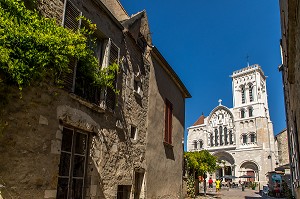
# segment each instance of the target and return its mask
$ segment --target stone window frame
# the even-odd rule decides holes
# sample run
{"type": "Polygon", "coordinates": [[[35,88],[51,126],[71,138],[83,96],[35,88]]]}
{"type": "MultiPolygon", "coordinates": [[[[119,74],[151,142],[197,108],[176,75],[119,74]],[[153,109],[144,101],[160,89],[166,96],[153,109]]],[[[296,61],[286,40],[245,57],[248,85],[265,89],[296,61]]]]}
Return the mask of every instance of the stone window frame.
{"type": "Polygon", "coordinates": [[[88,132],[70,126],[64,125],[62,132],[62,137],[61,150],[59,168],[57,188],[57,198],[59,198],[63,195],[60,194],[66,194],[68,199],[72,193],[72,189],[74,181],[82,181],[81,185],[79,184],[80,188],[76,187],[76,191],[81,189],[81,196],[76,196],[84,199],[86,174],[88,165],[88,158],[90,147],[90,136],[88,132]],[[82,142],[78,139],[79,135],[84,135],[86,139],[85,140],[85,148],[83,153],[80,153],[80,148],[79,144],[82,142]],[[79,164],[83,164],[83,168],[76,168],[79,164]],[[72,132],[72,136],[70,141],[70,135],[66,135],[72,132]],[[66,181],[68,186],[64,187],[63,186],[67,184],[65,184],[66,181]],[[64,169],[68,168],[68,172],[64,169]],[[63,190],[63,188],[65,188],[66,193],[63,190]],[[69,155],[69,161],[66,161],[68,158],[69,155]],[[78,176],[81,174],[83,176],[78,176]],[[82,162],[82,158],[84,159],[82,162]],[[76,161],[80,161],[76,163],[76,161]],[[72,146],[67,146],[70,145],[72,146]]]}
{"type": "Polygon", "coordinates": [[[241,134],[241,143],[244,145],[248,143],[248,135],[246,133],[242,133],[244,134],[241,134]]]}
{"type": "Polygon", "coordinates": [[[249,135],[249,139],[250,143],[257,143],[257,136],[255,132],[250,132],[249,135]],[[253,139],[252,140],[252,138],[253,138],[253,139]]]}
{"type": "Polygon", "coordinates": [[[204,143],[202,139],[198,140],[199,145],[199,149],[203,149],[204,147],[204,143]]]}
{"type": "Polygon", "coordinates": [[[130,127],[130,132],[129,130],[130,135],[129,136],[132,141],[134,141],[138,140],[138,129],[136,125],[131,124],[130,127]]]}
{"type": "Polygon", "coordinates": [[[253,108],[254,107],[250,106],[248,108],[248,115],[249,117],[253,117],[253,108]]]}
{"type": "Polygon", "coordinates": [[[240,118],[245,118],[245,116],[246,112],[244,108],[241,108],[240,111],[240,118]]]}

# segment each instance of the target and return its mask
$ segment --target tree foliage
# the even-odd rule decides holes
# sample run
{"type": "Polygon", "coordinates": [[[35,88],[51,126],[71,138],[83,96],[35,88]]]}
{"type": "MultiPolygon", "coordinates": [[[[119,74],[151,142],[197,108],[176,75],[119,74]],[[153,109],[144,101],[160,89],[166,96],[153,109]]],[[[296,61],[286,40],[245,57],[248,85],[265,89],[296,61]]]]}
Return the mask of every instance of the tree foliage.
{"type": "Polygon", "coordinates": [[[201,175],[202,176],[208,172],[214,172],[217,168],[217,158],[209,153],[207,150],[200,150],[202,151],[189,152],[185,152],[184,156],[187,162],[188,166],[189,169],[194,171],[201,175]]]}
{"type": "Polygon", "coordinates": [[[92,79],[93,84],[113,87],[113,82],[115,74],[118,69],[118,65],[114,64],[104,69],[100,69],[98,59],[94,56],[93,52],[87,44],[87,35],[92,34],[96,27],[94,24],[88,23],[90,28],[84,28],[76,32],[67,29],[57,25],[55,19],[51,19],[40,16],[37,11],[28,10],[20,0],[0,0],[0,83],[13,84],[17,84],[21,90],[23,86],[30,85],[31,81],[42,79],[49,75],[56,83],[61,83],[63,73],[68,71],[68,64],[71,57],[73,57],[80,61],[86,72],[87,77],[92,79]]]}

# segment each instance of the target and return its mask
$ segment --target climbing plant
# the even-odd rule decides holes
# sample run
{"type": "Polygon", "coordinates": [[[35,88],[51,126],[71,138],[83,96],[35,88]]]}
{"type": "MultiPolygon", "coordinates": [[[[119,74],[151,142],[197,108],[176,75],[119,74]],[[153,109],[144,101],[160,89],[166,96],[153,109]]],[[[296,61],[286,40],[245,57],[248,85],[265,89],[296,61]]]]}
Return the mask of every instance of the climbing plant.
{"type": "MultiPolygon", "coordinates": [[[[191,183],[193,183],[195,178],[195,173],[205,178],[206,178],[206,174],[209,172],[210,173],[214,172],[218,167],[217,162],[217,158],[209,153],[207,150],[203,150],[199,151],[191,152],[186,152],[184,153],[184,157],[187,163],[188,171],[189,169],[188,173],[190,174],[188,178],[188,190],[191,198],[195,193],[194,187],[195,185],[191,183]]],[[[205,184],[205,180],[204,179],[204,182],[205,184]]]]}
{"type": "Polygon", "coordinates": [[[115,75],[118,70],[118,64],[113,64],[103,69],[99,66],[98,59],[94,56],[93,52],[87,44],[87,35],[92,35],[97,26],[85,18],[87,26],[75,32],[61,26],[56,23],[55,19],[51,19],[40,16],[37,11],[27,9],[21,0],[0,0],[0,86],[7,84],[17,84],[20,90],[34,81],[43,79],[50,76],[56,83],[62,84],[62,74],[69,71],[68,64],[71,58],[75,58],[81,62],[81,66],[84,67],[88,77],[92,79],[93,84],[100,85],[104,85],[113,88],[113,83],[115,75]]]}

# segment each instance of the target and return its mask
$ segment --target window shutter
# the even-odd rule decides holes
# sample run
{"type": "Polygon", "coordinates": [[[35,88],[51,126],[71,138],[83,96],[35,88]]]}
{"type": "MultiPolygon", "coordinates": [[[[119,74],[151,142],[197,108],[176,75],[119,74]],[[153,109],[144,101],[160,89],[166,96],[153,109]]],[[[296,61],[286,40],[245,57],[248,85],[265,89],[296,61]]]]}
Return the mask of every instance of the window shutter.
{"type": "Polygon", "coordinates": [[[119,64],[120,49],[112,42],[111,41],[109,60],[109,64],[113,64],[114,62],[118,64],[119,64]]]}
{"type": "MultiPolygon", "coordinates": [[[[81,25],[81,18],[79,21],[78,19],[82,14],[80,10],[68,0],[65,0],[65,4],[64,15],[62,24],[64,27],[75,31],[79,29],[81,25]]],[[[72,57],[73,58],[69,58],[69,62],[68,67],[69,71],[63,73],[63,77],[62,79],[64,83],[64,89],[71,92],[74,92],[75,85],[76,69],[77,61],[76,59],[72,57]]]]}
{"type": "Polygon", "coordinates": [[[172,111],[173,107],[172,106],[171,101],[170,103],[167,99],[166,101],[165,118],[165,134],[164,141],[167,143],[172,144],[172,114],[173,116],[172,111]]]}
{"type": "MultiPolygon", "coordinates": [[[[102,67],[106,67],[115,62],[118,64],[119,63],[119,59],[120,49],[114,44],[110,38],[109,38],[105,49],[104,54],[102,65],[102,67]]],[[[113,89],[109,88],[106,88],[105,97],[105,101],[106,109],[113,111],[115,107],[116,101],[116,95],[113,89]]],[[[114,82],[114,86],[116,86],[117,81],[117,77],[116,75],[114,82]]]]}

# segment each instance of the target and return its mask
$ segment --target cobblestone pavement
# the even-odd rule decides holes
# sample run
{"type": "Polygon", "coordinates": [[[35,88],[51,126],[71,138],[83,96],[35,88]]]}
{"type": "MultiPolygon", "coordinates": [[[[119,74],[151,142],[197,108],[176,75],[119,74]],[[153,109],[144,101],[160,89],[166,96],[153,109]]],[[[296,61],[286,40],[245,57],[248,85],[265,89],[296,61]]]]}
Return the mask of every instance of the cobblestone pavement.
{"type": "Polygon", "coordinates": [[[261,196],[257,190],[245,189],[245,191],[243,191],[239,188],[235,188],[233,189],[229,189],[227,192],[227,189],[220,189],[222,190],[218,193],[214,192],[207,192],[207,196],[201,196],[203,193],[199,196],[195,197],[198,199],[212,199],[216,198],[223,199],[259,199],[257,198],[266,199],[287,199],[285,198],[280,198],[270,197],[266,195],[261,196]]]}

